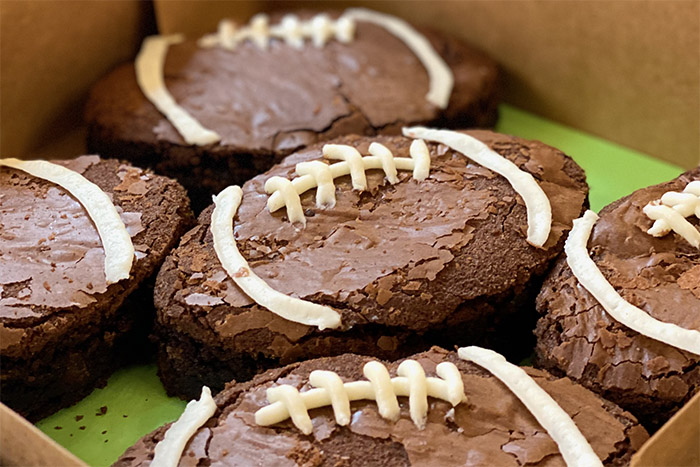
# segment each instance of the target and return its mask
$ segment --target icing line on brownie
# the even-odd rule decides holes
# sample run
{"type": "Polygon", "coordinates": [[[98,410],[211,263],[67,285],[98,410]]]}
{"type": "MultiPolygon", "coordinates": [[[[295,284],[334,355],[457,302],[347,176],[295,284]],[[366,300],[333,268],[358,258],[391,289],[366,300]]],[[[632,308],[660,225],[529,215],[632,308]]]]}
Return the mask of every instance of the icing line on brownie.
{"type": "Polygon", "coordinates": [[[474,346],[458,348],[458,355],[461,359],[472,362],[486,369],[507,386],[513,393],[528,409],[557,445],[567,466],[571,467],[576,466],[586,467],[603,465],[599,458],[572,419],[547,392],[540,387],[523,369],[506,361],[502,355],[490,350],[474,346]]]}
{"type": "Polygon", "coordinates": [[[231,51],[242,41],[250,40],[263,49],[268,48],[271,37],[284,40],[288,45],[298,49],[304,46],[304,38],[310,38],[316,47],[323,47],[332,37],[342,43],[349,43],[354,39],[356,21],[367,22],[381,27],[399,39],[414,53],[426,70],[429,78],[429,90],[425,97],[427,101],[442,109],[447,108],[454,84],[454,77],[450,68],[426,38],[405,21],[394,16],[362,8],[349,8],[335,22],[326,14],[322,13],[307,21],[300,21],[296,15],[285,15],[279,24],[270,26],[268,15],[258,14],[252,18],[249,25],[236,29],[235,24],[228,19],[220,22],[216,33],[203,36],[198,42],[199,46],[206,48],[218,46],[231,51]]]}
{"type": "Polygon", "coordinates": [[[254,273],[245,259],[238,250],[233,231],[233,221],[242,199],[242,189],[237,186],[230,186],[212,198],[215,205],[211,218],[211,229],[213,236],[214,249],[221,264],[231,278],[243,291],[247,295],[258,304],[281,317],[287,320],[311,326],[316,326],[321,330],[328,328],[337,328],[341,323],[340,314],[329,307],[292,297],[281,293],[273,289],[264,281],[254,273]]]}
{"type": "Polygon", "coordinates": [[[201,146],[215,143],[220,140],[220,136],[215,132],[205,128],[183,108],[178,105],[165,86],[164,73],[165,58],[170,45],[179,43],[184,40],[184,35],[171,35],[167,36],[150,36],[145,39],[135,61],[135,69],[138,85],[146,97],[173,125],[188,144],[201,146]]]}
{"type": "MultiPolygon", "coordinates": [[[[325,14],[320,14],[305,22],[300,22],[296,16],[287,14],[278,25],[269,26],[267,15],[261,14],[254,16],[249,26],[236,30],[233,23],[225,20],[220,23],[217,33],[204,36],[197,43],[204,48],[218,46],[231,50],[241,41],[251,40],[264,50],[272,37],[279,37],[296,49],[301,47],[305,37],[310,37],[317,47],[322,47],[332,36],[342,43],[352,42],[355,31],[355,21],[364,21],[380,26],[401,40],[417,57],[428,73],[430,89],[424,98],[442,110],[448,106],[454,83],[454,77],[450,68],[425,37],[406,22],[396,17],[360,8],[353,8],[347,10],[338,20],[333,21],[325,14]]],[[[144,95],[170,122],[188,144],[202,146],[219,142],[220,134],[203,126],[182,107],[178,104],[166,88],[164,76],[165,59],[170,46],[185,41],[182,34],[163,36],[150,36],[145,39],[135,61],[136,80],[144,95]]]]}
{"type": "Polygon", "coordinates": [[[460,132],[419,127],[404,127],[403,132],[404,136],[426,140],[443,144],[473,160],[479,164],[493,171],[506,178],[514,189],[522,198],[526,206],[528,223],[527,240],[531,245],[542,248],[549,236],[552,222],[552,211],[548,197],[531,174],[522,170],[512,162],[491,149],[487,145],[475,138],[460,132]]]}
{"type": "Polygon", "coordinates": [[[342,16],[358,21],[368,22],[382,27],[403,41],[408,48],[417,56],[427,71],[429,78],[429,91],[424,98],[441,109],[447,109],[454,84],[454,77],[450,68],[444,60],[435,50],[426,38],[405,21],[394,16],[377,12],[363,8],[349,8],[342,16]]]}
{"type": "Polygon", "coordinates": [[[343,383],[339,376],[332,371],[314,370],[309,377],[309,383],[317,388],[300,393],[295,386],[281,385],[267,389],[267,397],[270,404],[256,411],[255,420],[258,425],[269,426],[291,418],[295,426],[305,434],[311,434],[313,429],[308,410],[331,405],[337,425],[347,426],[351,420],[350,402],[358,400],[375,400],[380,414],[383,418],[395,421],[400,417],[400,411],[397,396],[408,396],[410,417],[419,430],[424,428],[427,420],[428,396],[444,400],[455,406],[467,400],[464,390],[461,374],[455,365],[449,362],[441,362],[436,368],[437,377],[426,377],[423,369],[417,361],[408,359],[402,362],[397,369],[397,377],[391,378],[386,367],[377,361],[368,362],[363,368],[363,374],[369,380],[343,383]]]}
{"type": "Polygon", "coordinates": [[[150,464],[153,467],[173,467],[177,466],[187,443],[194,434],[216,411],[217,407],[211,395],[209,387],[203,386],[199,400],[191,400],[187,405],[184,411],[178,419],[169,427],[161,441],[156,444],[154,451],[154,457],[150,464]]]}
{"type": "Polygon", "coordinates": [[[655,237],[662,237],[673,231],[678,234],[694,247],[700,248],[700,231],[685,219],[691,216],[700,217],[700,179],[689,183],[681,193],[670,191],[665,193],[660,200],[652,201],[644,207],[643,212],[651,219],[655,221],[647,233],[655,237]]]}
{"type": "Polygon", "coordinates": [[[422,140],[414,140],[410,148],[410,158],[396,158],[388,148],[374,141],[369,147],[370,156],[363,157],[355,147],[347,145],[325,144],[322,151],[325,158],[343,161],[329,165],[320,161],[304,162],[296,164],[296,171],[299,176],[290,181],[283,177],[275,176],[266,181],[264,190],[271,195],[267,202],[268,211],[274,212],[286,205],[287,215],[289,222],[307,224],[301,205],[300,195],[312,188],[318,187],[316,201],[316,206],[320,209],[335,207],[335,187],[332,179],[350,174],[354,190],[365,191],[367,187],[365,171],[372,169],[383,169],[390,184],[398,183],[397,170],[411,170],[415,179],[422,182],[429,175],[430,157],[428,149],[422,140]]]}
{"type": "Polygon", "coordinates": [[[674,347],[700,355],[700,331],[687,329],[671,323],[665,323],[654,318],[642,310],[624,300],[604,276],[590,257],[587,246],[590,235],[598,216],[592,211],[588,210],[582,217],[573,221],[573,227],[565,243],[565,251],[570,269],[579,282],[601,305],[615,320],[641,334],[674,347]]]}
{"type": "Polygon", "coordinates": [[[249,40],[253,42],[262,49],[267,49],[271,38],[283,39],[289,46],[299,49],[303,47],[305,39],[310,39],[317,48],[323,47],[332,37],[342,43],[348,43],[352,41],[355,33],[355,24],[353,19],[343,16],[334,22],[327,14],[321,13],[306,21],[300,21],[296,15],[290,14],[284,16],[279,24],[269,26],[269,17],[262,13],[254,16],[248,25],[237,29],[232,20],[223,20],[219,23],[217,33],[205,35],[196,42],[201,47],[206,48],[219,47],[229,50],[234,50],[239,43],[249,40]]]}
{"type": "Polygon", "coordinates": [[[98,186],[85,178],[81,174],[57,164],[42,160],[28,161],[19,160],[14,158],[0,159],[0,165],[16,169],[27,173],[35,177],[43,179],[62,187],[78,200],[87,212],[97,230],[105,252],[105,277],[108,285],[129,277],[130,272],[135,254],[135,250],[129,234],[121,218],[108,195],[98,186]]]}

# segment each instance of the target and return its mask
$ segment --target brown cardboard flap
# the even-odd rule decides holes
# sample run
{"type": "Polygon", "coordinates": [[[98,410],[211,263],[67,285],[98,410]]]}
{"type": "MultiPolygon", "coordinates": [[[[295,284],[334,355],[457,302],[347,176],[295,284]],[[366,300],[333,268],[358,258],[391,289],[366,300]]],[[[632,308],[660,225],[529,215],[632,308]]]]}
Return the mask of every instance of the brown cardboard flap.
{"type": "Polygon", "coordinates": [[[687,404],[648,441],[641,448],[632,458],[631,467],[695,467],[700,466],[700,393],[697,393],[687,404]]]}
{"type": "MultiPolygon", "coordinates": [[[[534,0],[498,1],[425,1],[355,2],[396,14],[418,24],[423,24],[452,33],[467,40],[487,52],[503,65],[505,73],[505,101],[535,113],[688,168],[700,164],[700,2],[681,0],[654,1],[640,0],[575,1],[561,2],[534,0]]],[[[351,2],[277,2],[267,1],[239,2],[154,0],[159,28],[163,33],[182,32],[195,36],[214,31],[219,18],[226,16],[245,21],[256,12],[299,7],[342,9],[351,2]]]]}
{"type": "Polygon", "coordinates": [[[53,466],[60,467],[67,466],[86,467],[87,465],[15,412],[0,402],[0,465],[13,466],[53,466]]]}
{"type": "Polygon", "coordinates": [[[146,32],[154,29],[151,3],[132,0],[113,2],[51,1],[0,1],[0,73],[0,153],[5,157],[26,155],[38,146],[53,141],[71,130],[82,121],[82,107],[90,86],[101,76],[120,62],[133,59],[146,32]]]}

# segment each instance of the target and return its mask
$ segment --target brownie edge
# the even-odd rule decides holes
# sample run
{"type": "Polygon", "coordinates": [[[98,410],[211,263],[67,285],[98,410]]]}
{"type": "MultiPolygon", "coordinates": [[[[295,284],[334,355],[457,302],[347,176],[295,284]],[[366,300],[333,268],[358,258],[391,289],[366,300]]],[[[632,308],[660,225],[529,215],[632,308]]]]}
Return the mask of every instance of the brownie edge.
{"type": "MultiPolygon", "coordinates": [[[[410,465],[441,466],[464,465],[467,458],[474,465],[522,466],[565,465],[556,445],[525,407],[504,385],[489,373],[473,364],[459,359],[454,353],[433,346],[429,351],[409,357],[420,363],[428,376],[435,376],[436,364],[445,361],[455,364],[461,373],[467,401],[454,407],[441,400],[429,398],[427,426],[421,431],[410,421],[407,399],[400,397],[401,417],[396,423],[381,418],[374,401],[356,401],[351,403],[352,421],[348,426],[337,426],[331,407],[309,410],[313,425],[312,435],[303,435],[289,420],[269,427],[256,425],[253,414],[268,403],[264,392],[273,385],[290,384],[302,391],[309,390],[308,377],[313,370],[330,370],[338,373],[344,382],[363,380],[362,366],[372,358],[349,354],[297,363],[261,374],[248,383],[232,383],[215,398],[219,410],[192,437],[181,457],[196,466],[223,463],[229,465],[254,465],[264,458],[267,465],[344,466],[406,466],[410,465]]],[[[565,378],[557,378],[542,370],[526,368],[527,373],[569,414],[605,465],[628,465],[632,454],[648,439],[648,434],[629,413],[565,378]]],[[[114,465],[122,467],[145,465],[152,459],[155,446],[164,436],[168,424],[147,435],[126,451],[114,465]]],[[[392,377],[396,374],[397,362],[386,364],[392,377]]]]}
{"type": "Polygon", "coordinates": [[[153,323],[153,287],[156,273],[166,255],[194,220],[185,191],[176,181],[109,159],[101,159],[96,156],[85,156],[69,161],[54,161],[80,173],[110,196],[131,236],[137,255],[128,278],[107,286],[104,277],[104,251],[95,227],[83,207],[62,188],[14,169],[0,168],[0,319],[2,371],[2,401],[33,422],[83,398],[95,388],[103,386],[114,369],[151,351],[147,338],[153,323]]]}

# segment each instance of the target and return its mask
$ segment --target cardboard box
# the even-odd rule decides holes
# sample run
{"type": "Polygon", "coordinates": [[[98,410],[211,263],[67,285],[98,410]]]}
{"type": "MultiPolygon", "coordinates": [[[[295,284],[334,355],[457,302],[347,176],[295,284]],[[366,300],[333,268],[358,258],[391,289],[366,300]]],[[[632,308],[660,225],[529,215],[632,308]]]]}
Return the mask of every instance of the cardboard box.
{"type": "MultiPolygon", "coordinates": [[[[526,0],[522,1],[404,2],[360,2],[422,24],[453,33],[484,49],[503,65],[505,73],[505,101],[538,114],[688,168],[700,163],[700,1],[644,1],[558,2],[526,0]]],[[[134,57],[143,37],[159,29],[162,33],[185,32],[193,37],[213,30],[223,15],[244,20],[256,12],[280,8],[280,4],[272,1],[240,2],[156,0],[152,3],[127,0],[116,2],[46,1],[3,1],[0,5],[0,154],[7,156],[69,157],[85,152],[81,119],[82,105],[90,85],[113,66],[134,57]]],[[[700,466],[700,393],[654,436],[633,459],[633,466],[661,465],[700,466]]],[[[85,465],[5,406],[0,405],[0,463],[11,465],[85,465]]],[[[323,6],[312,2],[286,2],[284,8],[323,6]]],[[[332,8],[340,9],[358,2],[328,2],[332,8]]]]}

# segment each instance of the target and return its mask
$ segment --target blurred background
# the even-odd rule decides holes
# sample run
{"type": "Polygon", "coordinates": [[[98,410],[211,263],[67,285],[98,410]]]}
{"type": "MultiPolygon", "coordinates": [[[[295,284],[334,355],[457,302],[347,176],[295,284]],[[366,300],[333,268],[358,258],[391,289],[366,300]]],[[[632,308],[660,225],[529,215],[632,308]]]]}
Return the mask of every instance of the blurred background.
{"type": "Polygon", "coordinates": [[[220,18],[229,17],[243,23],[256,12],[304,7],[341,9],[350,6],[365,6],[399,15],[415,23],[447,31],[465,39],[492,55],[505,70],[504,102],[687,168],[700,162],[700,2],[696,0],[618,0],[584,1],[524,0],[339,2],[219,1],[170,0],[74,1],[3,0],[0,4],[0,151],[3,156],[45,155],[48,146],[53,156],[74,155],[82,151],[84,137],[81,128],[82,105],[91,84],[118,63],[133,59],[145,34],[182,32],[195,37],[214,31],[220,18]]]}

